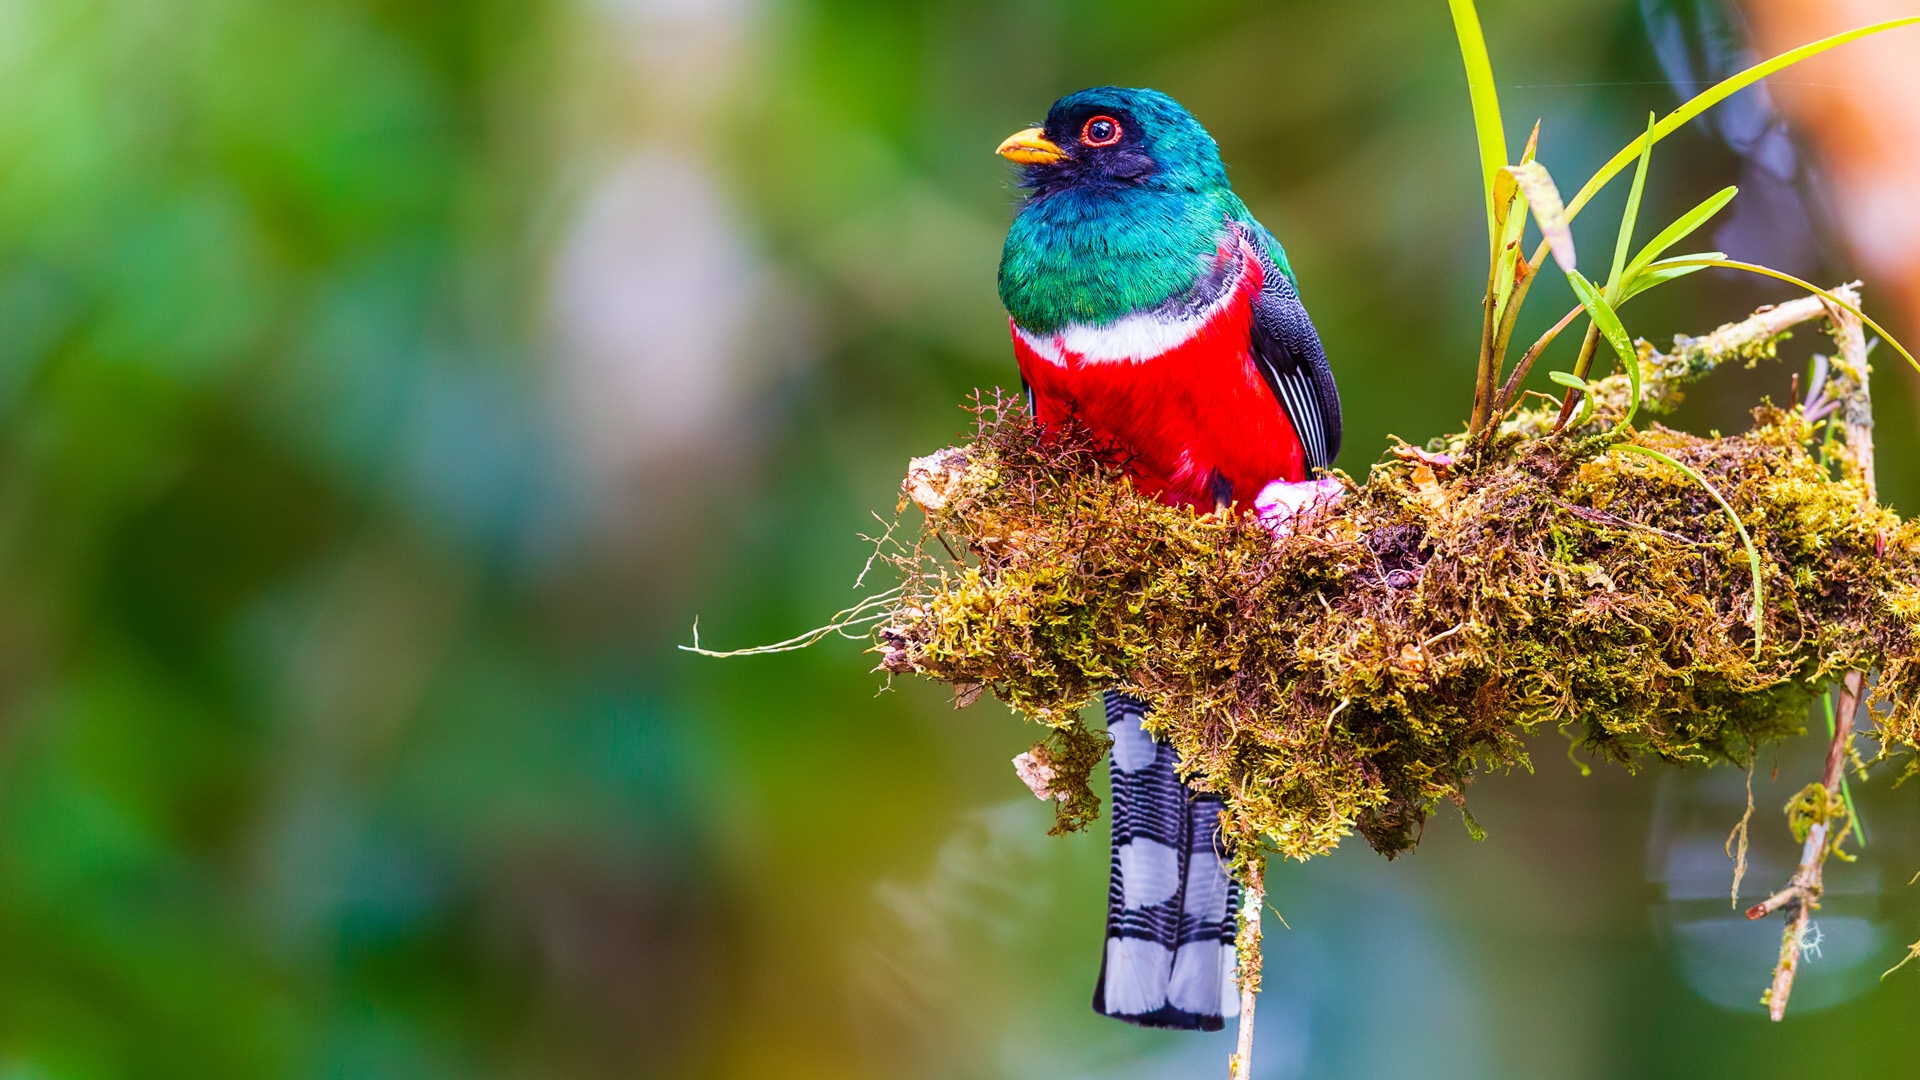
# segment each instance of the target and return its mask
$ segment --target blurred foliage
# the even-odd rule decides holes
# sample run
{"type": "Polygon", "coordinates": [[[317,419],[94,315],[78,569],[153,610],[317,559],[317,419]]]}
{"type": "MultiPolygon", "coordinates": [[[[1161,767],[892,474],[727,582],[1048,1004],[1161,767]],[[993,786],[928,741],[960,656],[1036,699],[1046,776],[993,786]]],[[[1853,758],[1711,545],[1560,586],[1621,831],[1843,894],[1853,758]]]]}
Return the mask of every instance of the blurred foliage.
{"type": "MultiPolygon", "coordinates": [[[[1455,426],[1470,404],[1481,248],[1470,121],[1444,5],[1424,0],[1331,4],[806,0],[5,0],[0,13],[0,687],[0,1077],[1151,1075],[1224,1060],[1225,1049],[1114,1027],[1084,1008],[1099,945],[1103,838],[1052,839],[1005,764],[1031,735],[990,708],[955,717],[924,687],[887,694],[848,648],[722,665],[669,651],[698,611],[710,636],[770,641],[841,605],[865,552],[853,535],[891,502],[904,459],[950,440],[967,389],[1012,380],[992,272],[1015,192],[990,148],[1064,92],[1090,83],[1153,84],[1187,103],[1220,139],[1239,191],[1286,243],[1341,376],[1356,461],[1394,431],[1415,439],[1455,426]],[[806,355],[748,382],[701,442],[619,484],[584,464],[550,332],[553,262],[599,169],[652,145],[696,156],[786,298],[770,335],[806,355]],[[698,102],[627,72],[671,61],[685,25],[741,26],[740,62],[698,102]]],[[[1805,1023],[1797,1043],[1693,999],[1648,931],[1639,893],[1647,796],[1602,776],[1582,786],[1554,774],[1475,794],[1500,850],[1440,844],[1392,874],[1348,862],[1275,885],[1274,900],[1315,927],[1276,947],[1281,1074],[1376,1075],[1418,1065],[1465,1076],[1756,1075],[1769,1069],[1875,1072],[1915,994],[1903,983],[1805,1023]],[[1399,1001],[1417,1058],[1367,1039],[1358,1001],[1395,970],[1420,971],[1450,1002],[1399,1001]],[[1488,894],[1556,916],[1486,919],[1488,894]]],[[[1549,116],[1541,158],[1566,176],[1590,172],[1668,92],[1625,0],[1485,8],[1510,112],[1549,116]]],[[[1709,326],[1777,294],[1717,281],[1634,313],[1636,334],[1709,326]]],[[[1667,219],[1729,181],[1734,153],[1703,135],[1675,138],[1673,181],[1648,192],[1667,219]]],[[[1733,425],[1776,375],[1762,372],[1695,406],[1694,423],[1733,425]]],[[[1912,447],[1886,437],[1882,496],[1912,512],[1912,447]]],[[[1892,381],[1879,399],[1884,433],[1912,430],[1892,381]]]]}

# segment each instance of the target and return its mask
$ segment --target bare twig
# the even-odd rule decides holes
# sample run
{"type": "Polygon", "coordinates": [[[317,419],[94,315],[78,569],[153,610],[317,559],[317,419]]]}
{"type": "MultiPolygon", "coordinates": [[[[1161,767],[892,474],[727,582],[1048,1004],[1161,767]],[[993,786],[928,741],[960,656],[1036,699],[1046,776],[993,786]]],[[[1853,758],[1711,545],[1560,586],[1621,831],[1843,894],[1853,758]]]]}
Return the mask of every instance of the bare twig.
{"type": "MultiPolygon", "coordinates": [[[[1872,404],[1869,389],[1869,365],[1863,327],[1859,319],[1844,308],[1815,297],[1825,307],[1839,354],[1832,359],[1824,397],[1835,403],[1842,412],[1847,443],[1860,479],[1870,498],[1874,497],[1876,486],[1874,465],[1872,404]]],[[[1839,298],[1857,308],[1859,304],[1858,282],[1831,290],[1839,298]]]]}
{"type": "MultiPolygon", "coordinates": [[[[1836,820],[1845,821],[1845,815],[1830,810],[1815,817],[1808,828],[1798,868],[1785,888],[1747,910],[1748,919],[1758,919],[1783,909],[1788,915],[1772,983],[1763,998],[1773,1021],[1783,1020],[1813,913],[1823,892],[1823,863],[1836,845],[1829,839],[1836,820]]],[[[1861,322],[1849,312],[1814,297],[1794,304],[1816,303],[1824,308],[1840,353],[1825,398],[1840,401],[1849,449],[1869,501],[1875,497],[1871,405],[1867,390],[1869,367],[1861,322]]],[[[1856,670],[1845,674],[1822,778],[1826,808],[1844,805],[1841,788],[1864,685],[1864,673],[1856,670]]],[[[1834,291],[1857,307],[1857,285],[1834,291]]],[[[1822,404],[1811,395],[1803,410],[1810,416],[1822,404]]]]}
{"type": "MultiPolygon", "coordinates": [[[[1763,999],[1773,1020],[1783,1020],[1812,916],[1822,893],[1824,863],[1833,846],[1828,839],[1834,819],[1824,818],[1812,822],[1804,842],[1800,864],[1787,887],[1746,912],[1748,919],[1759,919],[1777,910],[1786,909],[1787,919],[1772,984],[1763,999]]],[[[1840,803],[1839,784],[1848,756],[1845,751],[1853,732],[1853,719],[1859,705],[1864,676],[1856,671],[1846,674],[1823,778],[1831,806],[1840,803]]]]}
{"type": "Polygon", "coordinates": [[[1243,886],[1243,900],[1236,940],[1237,969],[1236,976],[1240,997],[1236,1050],[1229,1062],[1229,1080],[1250,1080],[1255,1018],[1255,1006],[1261,978],[1261,923],[1264,905],[1263,875],[1257,868],[1243,886]]]}

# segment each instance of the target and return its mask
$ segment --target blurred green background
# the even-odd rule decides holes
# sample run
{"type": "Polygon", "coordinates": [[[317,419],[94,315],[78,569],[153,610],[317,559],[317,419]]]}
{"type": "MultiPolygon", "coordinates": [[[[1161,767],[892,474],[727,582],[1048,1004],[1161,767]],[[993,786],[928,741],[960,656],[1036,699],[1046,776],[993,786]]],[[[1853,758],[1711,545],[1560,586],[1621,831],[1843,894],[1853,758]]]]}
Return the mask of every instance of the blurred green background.
{"type": "MultiPolygon", "coordinates": [[[[1341,380],[1349,427],[1342,467],[1359,474],[1392,432],[1419,441],[1459,423],[1468,408],[1485,244],[1465,86],[1444,3],[761,0],[0,0],[0,884],[0,1080],[114,1077],[1159,1077],[1224,1075],[1228,1037],[1138,1032],[1089,1012],[1105,902],[1106,830],[1058,840],[1007,764],[1034,732],[991,701],[957,714],[933,686],[883,683],[857,645],[719,662],[677,653],[697,615],[708,645],[775,641],[844,606],[907,459],[955,438],[968,391],[1015,381],[993,270],[1018,195],[992,147],[1066,91],[1098,83],[1157,86],[1185,102],[1219,139],[1239,192],[1286,244],[1341,380]]],[[[1729,911],[1722,839],[1744,803],[1738,773],[1581,772],[1544,731],[1534,773],[1485,778],[1471,793],[1482,845],[1444,808],[1417,854],[1389,866],[1357,841],[1330,860],[1274,868],[1260,1077],[1625,1078],[1909,1075],[1920,975],[1878,976],[1920,932],[1920,823],[1912,787],[1863,795],[1870,847],[1833,875],[1822,943],[1783,1026],[1757,1008],[1778,932],[1729,911]]],[[[1510,128],[1544,117],[1541,159],[1574,183],[1676,101],[1671,7],[1709,41],[1692,0],[1484,4],[1510,128]]],[[[1718,245],[1829,281],[1853,272],[1808,155],[1700,124],[1656,153],[1649,212],[1669,218],[1721,185],[1772,171],[1718,245]]],[[[1629,310],[1636,334],[1700,332],[1785,292],[1702,274],[1629,310]]],[[[1760,763],[1753,895],[1783,882],[1792,852],[1776,807],[1814,771],[1819,734],[1760,763]]],[[[1880,356],[1881,495],[1920,512],[1911,376],[1880,356]]],[[[1761,394],[1786,395],[1790,365],[1720,375],[1676,422],[1733,429],[1761,394]]],[[[1589,261],[1609,251],[1617,187],[1578,223],[1589,261]]],[[[1563,284],[1539,288],[1535,329],[1571,304],[1563,284]]]]}

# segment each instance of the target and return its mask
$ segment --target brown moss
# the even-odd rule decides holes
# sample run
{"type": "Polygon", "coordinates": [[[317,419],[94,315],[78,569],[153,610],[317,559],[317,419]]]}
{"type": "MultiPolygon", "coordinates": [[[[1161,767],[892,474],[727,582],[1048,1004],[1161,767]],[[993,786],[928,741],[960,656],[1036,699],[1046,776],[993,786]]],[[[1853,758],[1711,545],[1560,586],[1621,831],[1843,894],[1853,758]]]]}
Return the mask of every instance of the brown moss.
{"type": "Polygon", "coordinates": [[[978,685],[1049,726],[1084,795],[1061,803],[1061,827],[1078,827],[1092,816],[1084,779],[1104,747],[1076,715],[1103,690],[1119,687],[1152,703],[1151,729],[1177,748],[1190,783],[1222,794],[1243,861],[1265,846],[1299,860],[1329,851],[1354,829],[1389,856],[1410,848],[1439,799],[1460,801],[1475,770],[1529,764],[1521,737],[1546,725],[1567,730],[1586,750],[1628,765],[1646,756],[1672,762],[1750,761],[1756,745],[1800,730],[1808,702],[1842,671],[1878,669],[1876,716],[1883,742],[1912,745],[1919,733],[1920,532],[1870,501],[1843,461],[1822,461],[1809,452],[1814,433],[1797,415],[1763,407],[1748,434],[1708,440],[1657,427],[1630,437],[1699,471],[1738,512],[1763,557],[1762,625],[1750,625],[1754,586],[1747,555],[1728,517],[1706,489],[1660,462],[1619,451],[1610,439],[1508,439],[1480,465],[1445,467],[1404,449],[1379,461],[1341,504],[1279,540],[1245,515],[1200,515],[1136,494],[1114,461],[1083,435],[1059,431],[1043,439],[1020,410],[999,399],[982,408],[973,442],[925,463],[909,481],[927,512],[922,538],[895,556],[907,585],[875,640],[887,669],[978,685]]]}

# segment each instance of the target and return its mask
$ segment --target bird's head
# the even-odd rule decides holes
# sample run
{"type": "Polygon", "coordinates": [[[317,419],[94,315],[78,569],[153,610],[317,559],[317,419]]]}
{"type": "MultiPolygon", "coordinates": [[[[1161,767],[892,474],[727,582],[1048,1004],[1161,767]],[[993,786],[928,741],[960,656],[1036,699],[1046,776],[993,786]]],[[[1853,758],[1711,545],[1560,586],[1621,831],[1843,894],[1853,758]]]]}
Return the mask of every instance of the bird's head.
{"type": "Polygon", "coordinates": [[[1043,125],[1018,132],[1000,144],[998,154],[1024,166],[1023,182],[1039,196],[1063,189],[1130,186],[1168,190],[1199,191],[1226,185],[1225,171],[1215,141],[1185,108],[1163,93],[1148,89],[1097,87],[1063,97],[1052,106],[1043,125]]]}

